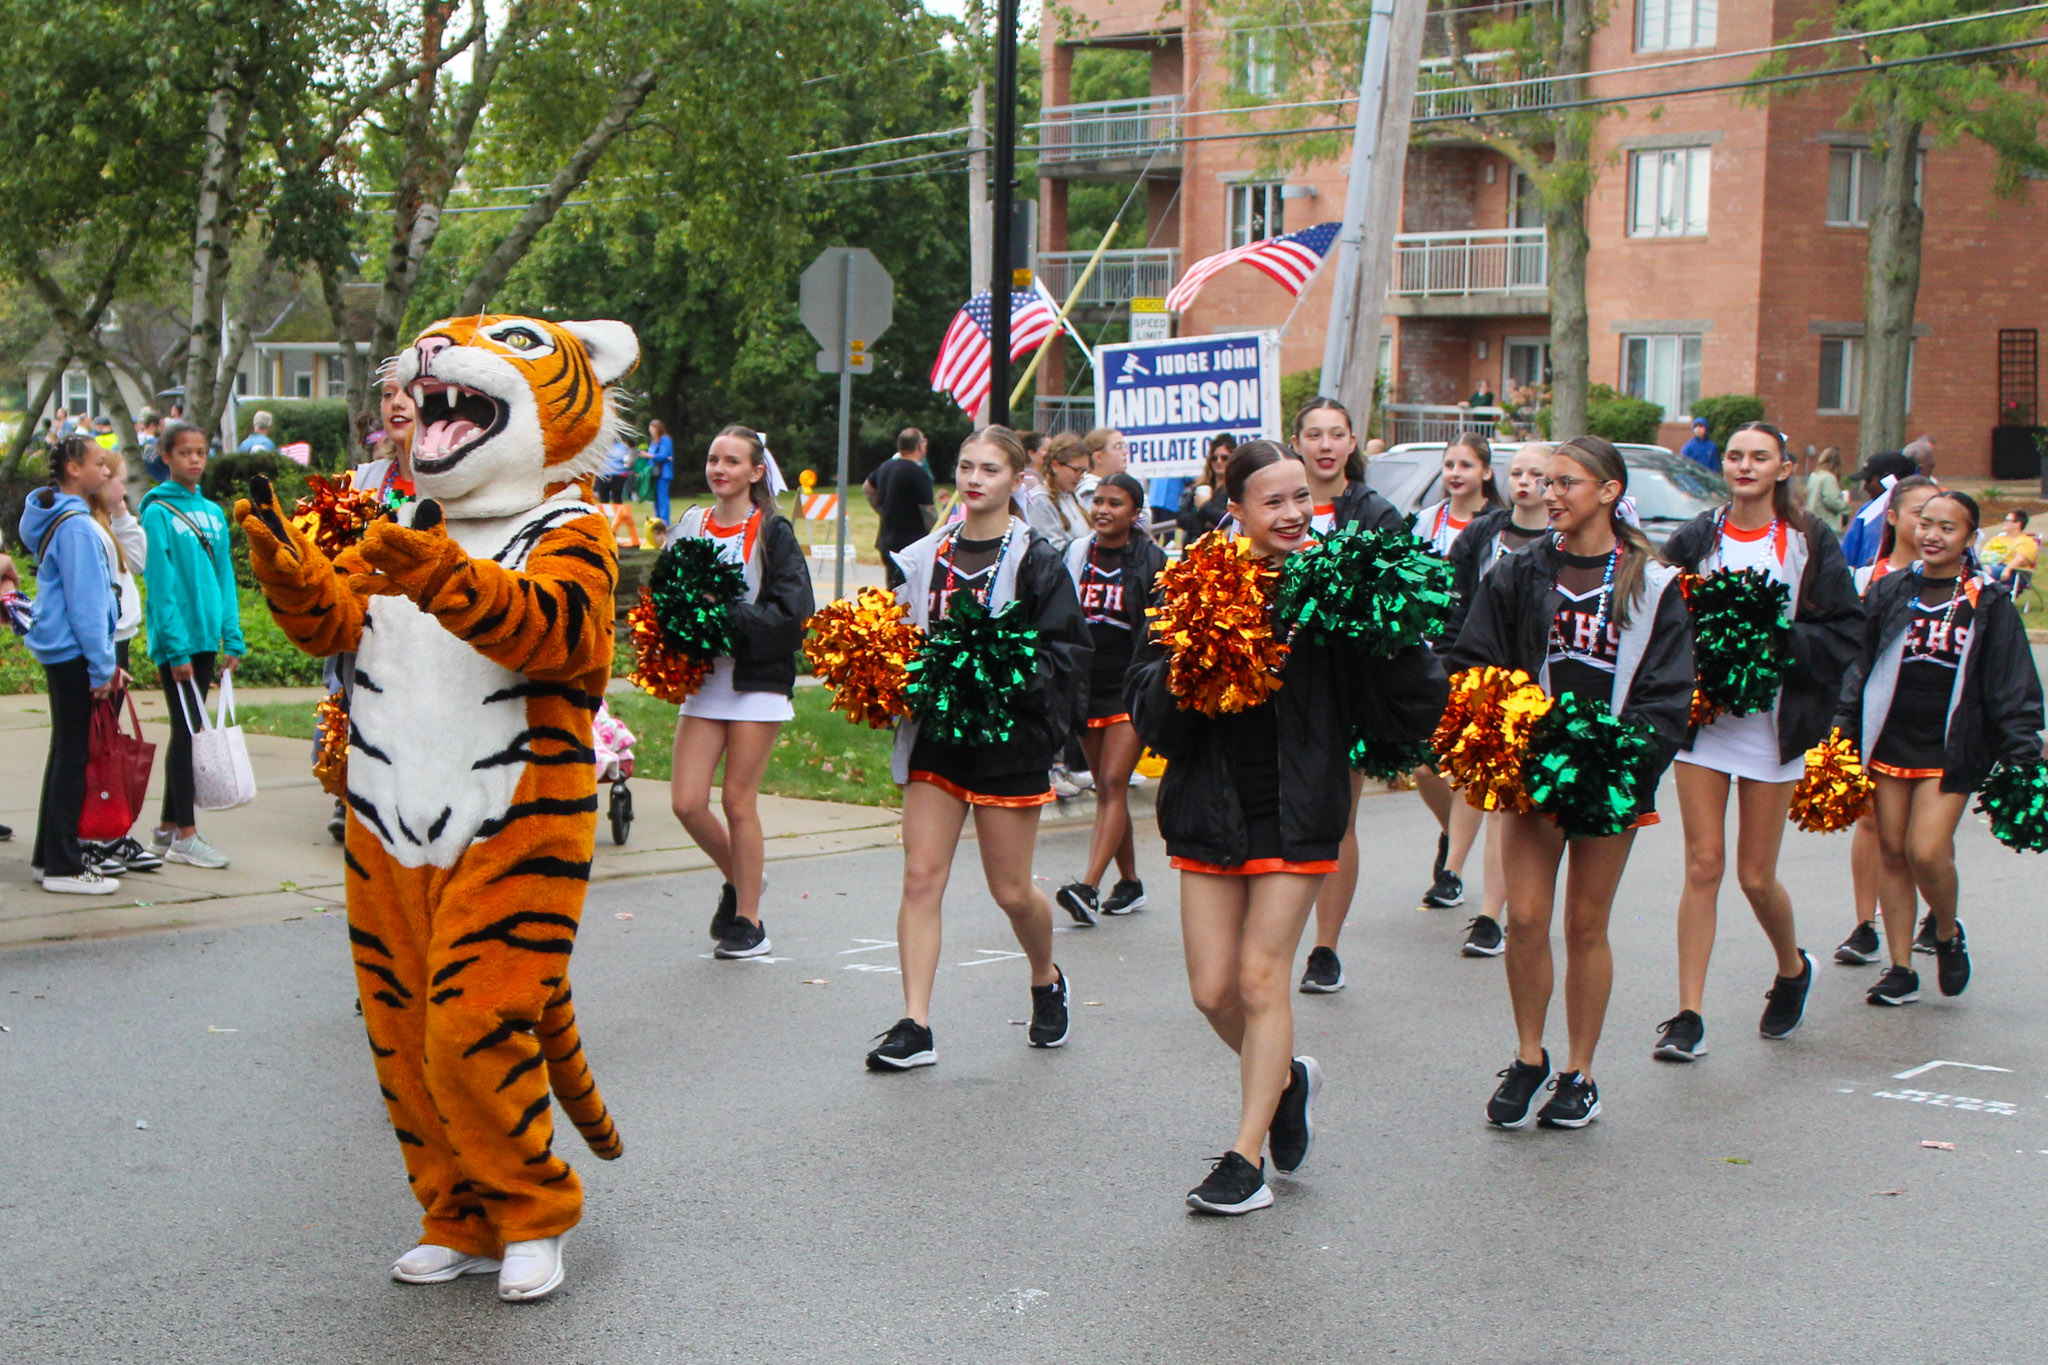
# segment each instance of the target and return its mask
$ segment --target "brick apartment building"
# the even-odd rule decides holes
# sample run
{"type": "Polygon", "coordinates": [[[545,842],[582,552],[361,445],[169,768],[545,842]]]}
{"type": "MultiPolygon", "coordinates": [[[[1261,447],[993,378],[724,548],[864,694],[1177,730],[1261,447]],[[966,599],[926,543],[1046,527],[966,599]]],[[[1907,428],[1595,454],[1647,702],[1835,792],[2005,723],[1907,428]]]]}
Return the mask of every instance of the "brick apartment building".
{"type": "MultiPolygon", "coordinates": [[[[1690,400],[1703,394],[1756,393],[1798,446],[1856,448],[1870,139],[1838,126],[1851,94],[1845,83],[1758,103],[1724,92],[1627,104],[1598,123],[1588,282],[1592,379],[1664,405],[1663,444],[1683,442],[1690,400]]],[[[1229,44],[1256,40],[1230,33],[1203,0],[1072,0],[1081,23],[1063,39],[1050,12],[1042,41],[1045,119],[1039,130],[1041,273],[1061,296],[1087,254],[1066,252],[1068,190],[1075,180],[1144,181],[1145,238],[1127,229],[1084,300],[1106,318],[1135,296],[1160,296],[1188,263],[1245,241],[1341,218],[1347,175],[1337,159],[1262,177],[1252,142],[1199,139],[1237,127],[1214,112],[1230,91],[1229,44]],[[1101,104],[1070,103],[1074,54],[1091,44],[1149,53],[1151,95],[1101,104]]],[[[1383,358],[1395,437],[1422,435],[1427,406],[1458,403],[1485,381],[1498,394],[1542,375],[1548,351],[1547,255],[1540,216],[1512,162],[1476,142],[1425,141],[1421,124],[1407,166],[1383,358]]],[[[2029,180],[2016,199],[1994,196],[1991,154],[1969,142],[1923,150],[1922,192],[1927,218],[1908,428],[1935,435],[1945,474],[1988,475],[1994,425],[2036,422],[2037,336],[2048,312],[2048,188],[2029,180]]],[[[1722,53],[1725,58],[1593,82],[1595,94],[1646,93],[1744,78],[1766,48],[1827,7],[1816,0],[1615,0],[1592,48],[1595,71],[1722,53]]],[[[1288,373],[1320,364],[1333,270],[1324,270],[1298,304],[1258,271],[1238,267],[1216,277],[1176,325],[1182,336],[1285,326],[1283,366],[1288,373]]],[[[1447,63],[1426,54],[1417,115],[1454,112],[1447,63]]],[[[1060,405],[1068,378],[1055,366],[1040,381],[1040,424],[1086,420],[1060,405]]],[[[1277,102],[1289,98],[1282,75],[1238,62],[1237,79],[1277,102]]]]}

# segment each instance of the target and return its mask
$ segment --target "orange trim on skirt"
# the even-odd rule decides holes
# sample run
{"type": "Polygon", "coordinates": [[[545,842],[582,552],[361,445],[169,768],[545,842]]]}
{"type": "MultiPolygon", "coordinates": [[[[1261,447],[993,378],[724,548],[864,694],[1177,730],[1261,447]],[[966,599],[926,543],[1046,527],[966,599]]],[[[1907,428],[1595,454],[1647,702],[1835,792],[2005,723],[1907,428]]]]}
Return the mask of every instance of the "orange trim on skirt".
{"type": "Polygon", "coordinates": [[[1906,768],[1884,763],[1872,761],[1866,764],[1870,772],[1898,779],[1913,780],[1937,779],[1944,776],[1944,770],[1940,768],[1906,768]]]}
{"type": "Polygon", "coordinates": [[[911,782],[925,782],[972,806],[1011,808],[1033,808],[1054,802],[1057,795],[1049,788],[1041,794],[1013,797],[987,795],[973,792],[939,775],[924,771],[913,771],[908,775],[911,782]]]}
{"type": "Polygon", "coordinates": [[[1169,859],[1171,867],[1177,870],[1224,876],[1246,876],[1280,873],[1299,875],[1327,875],[1337,871],[1338,863],[1334,860],[1320,860],[1298,863],[1279,858],[1256,859],[1234,866],[1220,866],[1176,856],[1169,859]]]}
{"type": "Polygon", "coordinates": [[[1101,729],[1110,727],[1117,724],[1131,722],[1131,717],[1129,713],[1120,713],[1115,715],[1097,718],[1090,718],[1085,723],[1087,729],[1101,729]]]}

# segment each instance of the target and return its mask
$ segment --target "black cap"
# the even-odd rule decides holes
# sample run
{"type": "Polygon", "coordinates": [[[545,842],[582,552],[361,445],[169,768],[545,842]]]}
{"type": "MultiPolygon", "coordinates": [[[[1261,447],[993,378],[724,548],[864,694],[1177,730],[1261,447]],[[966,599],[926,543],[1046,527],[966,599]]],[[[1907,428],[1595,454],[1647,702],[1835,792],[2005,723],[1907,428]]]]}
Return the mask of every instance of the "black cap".
{"type": "Polygon", "coordinates": [[[1899,451],[1885,451],[1871,455],[1852,477],[1852,482],[1867,483],[1880,480],[1887,476],[1902,478],[1917,474],[1918,468],[1914,461],[1899,451]]]}

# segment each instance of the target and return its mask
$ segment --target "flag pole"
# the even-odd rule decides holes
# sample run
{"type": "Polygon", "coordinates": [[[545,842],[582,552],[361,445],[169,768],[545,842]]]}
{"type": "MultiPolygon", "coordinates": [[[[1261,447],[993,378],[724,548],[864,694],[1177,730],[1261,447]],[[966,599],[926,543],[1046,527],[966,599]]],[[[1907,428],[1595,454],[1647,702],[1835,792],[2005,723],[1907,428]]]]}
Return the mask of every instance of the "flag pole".
{"type": "Polygon", "coordinates": [[[1033,380],[1042,360],[1047,352],[1059,339],[1067,324],[1067,319],[1099,265],[1122,223],[1119,217],[1110,225],[1081,274],[1070,289],[1066,300],[1059,310],[1056,324],[1034,354],[1011,395],[1009,405],[1012,409],[1016,406],[1033,380]]]}

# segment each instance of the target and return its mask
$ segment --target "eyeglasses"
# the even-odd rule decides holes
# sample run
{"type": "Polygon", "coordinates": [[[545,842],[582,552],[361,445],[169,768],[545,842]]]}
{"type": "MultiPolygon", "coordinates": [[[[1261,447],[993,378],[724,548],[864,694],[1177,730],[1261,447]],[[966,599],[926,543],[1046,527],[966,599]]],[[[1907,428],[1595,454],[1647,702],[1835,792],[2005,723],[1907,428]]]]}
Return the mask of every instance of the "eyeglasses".
{"type": "Polygon", "coordinates": [[[1541,482],[1541,487],[1545,493],[1555,492],[1569,496],[1573,489],[1581,485],[1597,485],[1603,481],[1584,477],[1567,475],[1554,478],[1544,478],[1541,482]]]}
{"type": "Polygon", "coordinates": [[[1068,471],[1077,473],[1084,472],[1088,466],[1086,461],[1081,462],[1059,461],[1060,467],[1068,471]]]}

